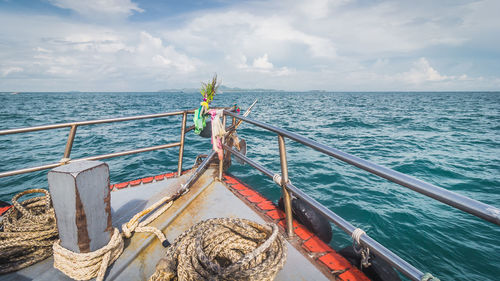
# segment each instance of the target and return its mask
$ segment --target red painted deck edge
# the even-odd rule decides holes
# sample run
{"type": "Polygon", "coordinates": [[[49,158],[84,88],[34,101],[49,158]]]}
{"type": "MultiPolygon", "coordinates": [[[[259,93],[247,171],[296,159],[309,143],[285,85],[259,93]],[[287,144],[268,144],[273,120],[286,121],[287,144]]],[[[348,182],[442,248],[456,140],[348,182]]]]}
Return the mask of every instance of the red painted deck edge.
{"type": "MultiPolygon", "coordinates": [[[[327,268],[332,274],[337,276],[337,280],[350,281],[370,281],[360,270],[353,266],[343,257],[303,225],[293,219],[293,228],[296,235],[301,241],[301,245],[303,249],[312,254],[317,265],[327,268]]],[[[254,206],[264,214],[274,221],[284,230],[285,228],[285,214],[273,203],[252,188],[230,174],[224,173],[223,180],[227,186],[235,192],[241,195],[250,204],[254,206]]]]}
{"type": "Polygon", "coordinates": [[[0,210],[0,216],[4,214],[6,211],[12,207],[12,204],[11,206],[1,207],[0,210]]]}
{"type": "MultiPolygon", "coordinates": [[[[163,174],[137,179],[125,182],[113,184],[110,184],[110,190],[113,191],[117,189],[121,189],[124,188],[137,186],[141,184],[147,184],[160,181],[166,179],[176,177],[177,173],[178,172],[172,172],[164,174],[163,174]]],[[[190,170],[185,170],[181,172],[181,176],[182,175],[188,172],[190,170]]]]}

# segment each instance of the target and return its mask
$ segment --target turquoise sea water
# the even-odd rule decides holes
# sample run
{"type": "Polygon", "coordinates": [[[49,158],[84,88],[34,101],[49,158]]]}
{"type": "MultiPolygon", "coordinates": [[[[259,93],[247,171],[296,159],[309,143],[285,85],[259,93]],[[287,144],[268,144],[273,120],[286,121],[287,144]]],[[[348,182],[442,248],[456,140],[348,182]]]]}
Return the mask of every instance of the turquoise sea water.
{"type": "MultiPolygon", "coordinates": [[[[290,130],[327,145],[500,208],[500,93],[289,93],[274,93],[225,93],[216,97],[215,107],[237,104],[246,109],[256,97],[260,100],[251,114],[252,118],[290,130]]],[[[484,221],[334,159],[287,140],[290,179],[294,184],[354,225],[363,229],[373,238],[424,272],[430,272],[444,280],[500,280],[500,227],[484,221]]],[[[200,94],[172,93],[24,93],[18,94],[0,93],[0,130],[65,122],[158,113],[196,107],[200,100],[200,94]]],[[[158,119],[79,127],[71,156],[75,158],[128,150],[178,141],[181,117],[169,117],[158,119]]],[[[69,128],[0,137],[0,172],[57,162],[61,160],[69,128]]],[[[115,183],[177,170],[178,148],[109,159],[111,182],[115,183]]],[[[280,170],[277,136],[249,124],[243,124],[238,134],[247,140],[248,156],[276,172],[280,170]]],[[[20,190],[47,186],[45,171],[0,179],[0,199],[7,201],[20,190]]],[[[251,167],[234,163],[229,171],[271,199],[277,200],[281,194],[278,187],[251,167]]],[[[184,169],[191,167],[197,154],[207,153],[211,147],[210,141],[189,133],[186,140],[184,169]]],[[[340,230],[334,229],[333,247],[339,249],[350,244],[350,239],[340,230]]]]}

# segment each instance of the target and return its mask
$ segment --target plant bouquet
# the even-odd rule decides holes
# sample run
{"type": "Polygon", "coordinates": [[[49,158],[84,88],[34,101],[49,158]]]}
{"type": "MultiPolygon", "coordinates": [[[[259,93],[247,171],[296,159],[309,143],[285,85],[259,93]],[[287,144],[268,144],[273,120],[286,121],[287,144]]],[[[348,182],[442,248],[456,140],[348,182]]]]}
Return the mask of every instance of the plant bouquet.
{"type": "Polygon", "coordinates": [[[215,74],[211,82],[206,83],[202,83],[202,86],[200,92],[203,96],[203,100],[200,104],[200,107],[195,111],[193,120],[195,125],[194,133],[200,135],[206,126],[206,118],[208,117],[209,113],[208,113],[210,105],[213,100],[214,96],[215,96],[220,85],[217,79],[217,75],[215,74]]]}

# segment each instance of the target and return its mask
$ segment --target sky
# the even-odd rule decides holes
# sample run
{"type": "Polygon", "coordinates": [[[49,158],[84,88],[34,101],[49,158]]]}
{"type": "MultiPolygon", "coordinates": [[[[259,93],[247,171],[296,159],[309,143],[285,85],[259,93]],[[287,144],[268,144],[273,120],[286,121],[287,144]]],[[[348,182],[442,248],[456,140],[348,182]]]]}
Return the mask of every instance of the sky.
{"type": "Polygon", "coordinates": [[[231,87],[277,89],[291,91],[319,90],[334,91],[500,91],[500,0],[456,0],[388,1],[376,0],[240,1],[220,0],[216,1],[194,0],[0,0],[0,91],[153,91],[176,88],[198,88],[203,81],[208,82],[215,72],[225,85],[231,87]]]}

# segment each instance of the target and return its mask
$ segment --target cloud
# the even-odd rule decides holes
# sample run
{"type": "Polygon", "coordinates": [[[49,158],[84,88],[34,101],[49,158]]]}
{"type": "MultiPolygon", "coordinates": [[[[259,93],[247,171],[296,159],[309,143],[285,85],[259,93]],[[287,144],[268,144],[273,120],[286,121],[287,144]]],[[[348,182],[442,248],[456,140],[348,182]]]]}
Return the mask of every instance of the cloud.
{"type": "Polygon", "coordinates": [[[253,67],[261,69],[271,69],[273,68],[273,64],[269,62],[267,53],[266,55],[265,53],[262,57],[257,57],[259,58],[254,59],[253,63],[253,67]]]}
{"type": "Polygon", "coordinates": [[[259,73],[274,76],[274,77],[279,76],[285,76],[293,74],[296,71],[288,69],[287,67],[275,68],[273,64],[269,60],[268,54],[267,53],[263,55],[254,59],[251,65],[248,65],[246,56],[241,56],[239,60],[233,60],[230,56],[226,57],[226,60],[235,63],[238,69],[244,70],[247,74],[248,72],[255,73],[259,73]]]}
{"type": "Polygon", "coordinates": [[[138,7],[138,5],[130,0],[86,0],[82,1],[76,0],[49,0],[50,3],[60,8],[67,9],[71,10],[85,17],[95,18],[96,17],[126,17],[131,15],[135,12],[144,12],[144,10],[138,7]]]}
{"type": "Polygon", "coordinates": [[[171,44],[147,31],[139,29],[108,27],[98,24],[68,23],[56,17],[39,17],[21,18],[0,13],[0,25],[9,21],[13,27],[12,32],[7,33],[0,45],[0,85],[9,89],[30,90],[34,91],[89,90],[127,91],[134,90],[156,90],[164,88],[169,81],[179,81],[180,86],[191,86],[185,82],[191,80],[185,77],[191,75],[202,63],[198,60],[184,53],[171,44]]]}
{"type": "Polygon", "coordinates": [[[449,82],[458,81],[471,81],[478,80],[473,78],[469,78],[467,74],[455,75],[444,75],[439,73],[436,69],[431,66],[429,62],[426,58],[422,57],[413,63],[412,68],[408,71],[394,76],[395,79],[411,84],[418,85],[425,83],[449,82]]]}
{"type": "Polygon", "coordinates": [[[2,37],[0,44],[0,71],[1,85],[17,85],[41,91],[45,79],[57,79],[58,83],[46,83],[63,90],[65,84],[72,89],[119,90],[152,90],[170,87],[193,87],[216,71],[229,84],[240,87],[262,87],[296,90],[318,89],[335,90],[371,90],[466,89],[462,86],[497,89],[500,40],[497,35],[500,19],[495,14],[500,2],[487,0],[450,2],[424,1],[418,5],[405,1],[314,0],[306,2],[297,0],[275,1],[241,1],[223,5],[189,9],[177,14],[172,4],[158,5],[169,11],[145,11],[140,0],[96,0],[88,1],[48,0],[55,6],[73,11],[75,13],[51,14],[29,14],[0,12],[0,22],[2,37]],[[139,17],[128,17],[135,13],[144,13],[139,17]]]}
{"type": "Polygon", "coordinates": [[[23,68],[14,66],[10,66],[12,67],[4,67],[0,69],[1,76],[4,77],[5,77],[12,73],[21,72],[23,71],[23,68]]]}
{"type": "Polygon", "coordinates": [[[407,81],[411,83],[418,84],[425,82],[433,82],[446,80],[450,79],[454,79],[456,77],[453,77],[442,75],[432,67],[426,58],[421,58],[413,64],[413,68],[409,72],[403,73],[402,77],[404,81],[407,81]]]}
{"type": "Polygon", "coordinates": [[[266,53],[278,60],[289,59],[291,55],[296,57],[299,51],[301,57],[333,58],[337,56],[335,47],[329,38],[316,34],[308,34],[293,26],[287,17],[276,16],[269,16],[265,14],[255,14],[240,10],[207,12],[191,15],[192,19],[178,29],[164,31],[162,35],[177,45],[185,46],[187,51],[197,55],[208,55],[212,56],[223,53],[223,57],[229,54],[236,57],[243,55],[253,57],[266,53]]]}
{"type": "Polygon", "coordinates": [[[131,55],[137,62],[137,64],[145,68],[150,66],[167,70],[173,69],[182,73],[186,73],[194,71],[198,63],[196,60],[191,58],[184,54],[180,53],[171,45],[164,46],[163,41],[159,38],[153,36],[145,31],[140,31],[140,43],[134,48],[132,48],[131,55]]]}

